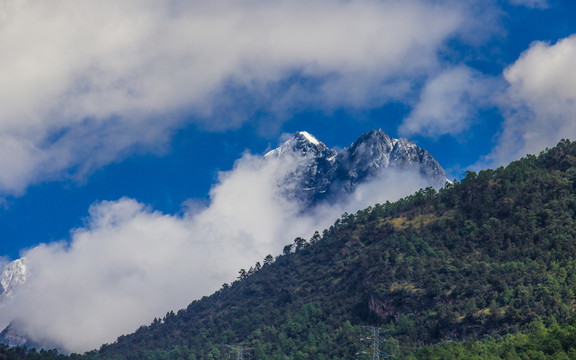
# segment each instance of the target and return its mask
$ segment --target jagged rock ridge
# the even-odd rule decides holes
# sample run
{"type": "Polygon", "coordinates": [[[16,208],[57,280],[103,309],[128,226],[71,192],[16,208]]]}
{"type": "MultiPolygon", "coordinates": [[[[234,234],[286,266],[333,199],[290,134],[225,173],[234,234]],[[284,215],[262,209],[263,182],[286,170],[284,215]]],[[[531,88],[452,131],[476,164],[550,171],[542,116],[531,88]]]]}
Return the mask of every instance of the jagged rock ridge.
{"type": "Polygon", "coordinates": [[[444,171],[437,161],[426,151],[417,146],[413,141],[404,138],[394,139],[381,130],[372,130],[362,136],[348,147],[339,152],[329,148],[324,144],[308,133],[303,131],[297,133],[282,145],[266,154],[266,158],[291,157],[297,161],[294,171],[290,172],[279,185],[284,195],[288,198],[297,200],[304,206],[312,206],[322,201],[335,201],[342,200],[347,194],[351,194],[359,184],[369,181],[386,173],[387,169],[410,170],[418,174],[428,182],[430,186],[439,187],[444,186],[447,180],[444,171]]]}

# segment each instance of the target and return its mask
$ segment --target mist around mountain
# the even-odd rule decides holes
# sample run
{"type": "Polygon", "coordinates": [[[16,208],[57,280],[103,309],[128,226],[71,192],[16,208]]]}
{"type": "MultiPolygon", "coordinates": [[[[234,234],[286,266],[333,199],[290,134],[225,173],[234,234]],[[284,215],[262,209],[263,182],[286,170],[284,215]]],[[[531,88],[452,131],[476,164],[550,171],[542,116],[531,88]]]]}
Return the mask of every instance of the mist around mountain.
{"type": "MultiPolygon", "coordinates": [[[[133,199],[124,198],[114,201],[104,201],[93,205],[83,228],[72,230],[69,241],[44,244],[26,251],[26,280],[24,285],[16,286],[10,296],[4,297],[0,305],[0,326],[4,342],[14,345],[40,344],[45,347],[54,347],[67,352],[83,352],[113,341],[119,336],[130,332],[171,310],[183,308],[193,300],[214,292],[223,284],[233,281],[239,269],[264,258],[268,254],[280,254],[287,242],[297,237],[310,238],[315,230],[327,227],[345,211],[354,212],[376,202],[394,200],[427,186],[443,184],[445,180],[444,172],[428,153],[407,140],[394,140],[381,131],[372,131],[339,153],[329,149],[310,134],[301,132],[292,135],[286,142],[266,156],[247,154],[237,161],[233,169],[219,174],[218,182],[212,189],[209,203],[188,203],[179,214],[164,214],[133,199]],[[429,169],[440,173],[438,178],[427,176],[429,169]],[[321,167],[324,162],[332,162],[332,167],[321,167]]],[[[14,275],[9,265],[4,274],[8,277],[14,275]]]]}
{"type": "MultiPolygon", "coordinates": [[[[298,238],[286,245],[281,255],[267,256],[248,270],[241,269],[236,281],[176,312],[172,312],[96,351],[68,357],[73,359],[217,359],[235,356],[227,345],[249,347],[253,359],[349,359],[366,357],[370,350],[366,325],[379,327],[385,341],[381,344],[381,354],[409,359],[570,359],[576,354],[574,305],[576,297],[576,142],[562,141],[559,145],[537,156],[529,156],[504,168],[468,173],[464,179],[438,191],[428,188],[393,203],[378,204],[353,214],[344,214],[331,226],[308,239],[298,238]]],[[[53,353],[41,355],[21,349],[0,348],[0,353],[17,358],[67,358],[53,353]]]]}
{"type": "Polygon", "coordinates": [[[365,358],[370,351],[370,341],[364,341],[370,334],[364,326],[377,326],[382,334],[381,355],[408,359],[571,359],[576,354],[574,309],[576,280],[576,143],[562,141],[559,145],[537,156],[529,156],[504,168],[468,173],[464,179],[437,191],[429,187],[394,203],[378,204],[353,214],[344,214],[330,227],[308,239],[296,238],[278,257],[268,256],[247,270],[241,269],[236,281],[176,312],[172,312],[96,351],[74,359],[218,359],[235,356],[227,345],[248,347],[253,359],[342,359],[365,358]]]}

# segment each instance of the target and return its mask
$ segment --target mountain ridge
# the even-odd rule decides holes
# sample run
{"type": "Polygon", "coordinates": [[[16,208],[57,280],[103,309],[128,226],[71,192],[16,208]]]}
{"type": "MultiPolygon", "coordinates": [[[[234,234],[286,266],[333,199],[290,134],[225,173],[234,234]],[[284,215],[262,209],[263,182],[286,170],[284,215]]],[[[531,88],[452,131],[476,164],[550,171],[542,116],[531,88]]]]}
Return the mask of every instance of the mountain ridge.
{"type": "Polygon", "coordinates": [[[349,146],[339,151],[329,148],[312,135],[303,131],[295,133],[290,139],[277,148],[268,152],[264,157],[269,158],[291,157],[296,159],[297,165],[295,170],[289,174],[279,186],[284,189],[285,196],[290,199],[295,199],[306,207],[315,205],[324,201],[332,202],[341,201],[354,192],[358,185],[371,181],[383,176],[392,171],[412,171],[414,176],[420,176],[431,186],[438,188],[444,186],[447,180],[445,173],[441,166],[427,151],[420,148],[412,141],[404,138],[394,139],[380,129],[365,133],[349,146]]]}
{"type": "Polygon", "coordinates": [[[464,179],[437,192],[430,187],[396,202],[377,205],[353,214],[345,214],[329,228],[307,240],[298,239],[273,261],[269,260],[235,282],[175,313],[171,313],[101,349],[93,357],[104,359],[119,357],[134,359],[155,353],[159,356],[177,350],[201,360],[220,357],[227,343],[253,347],[254,358],[261,359],[295,358],[352,359],[365,347],[357,339],[367,335],[362,325],[372,324],[387,330],[388,341],[381,351],[399,356],[408,354],[418,346],[502,336],[530,330],[535,320],[553,324],[568,319],[573,313],[576,294],[576,143],[566,141],[538,156],[529,156],[504,168],[468,173],[464,179]]]}
{"type": "MultiPolygon", "coordinates": [[[[295,168],[277,186],[288,199],[295,200],[304,211],[310,207],[326,201],[337,201],[346,202],[345,198],[353,193],[357,186],[374,179],[390,168],[409,168],[415,171],[415,176],[426,173],[424,167],[428,167],[428,172],[435,175],[430,177],[428,183],[438,186],[445,180],[444,171],[431,155],[418,147],[411,141],[404,139],[397,140],[390,137],[381,130],[374,130],[363,135],[348,147],[339,152],[328,147],[308,132],[299,131],[277,148],[268,152],[262,156],[263,161],[275,159],[295,161],[295,168]],[[428,164],[421,160],[426,159],[428,164]]],[[[7,280],[3,298],[10,297],[17,288],[26,282],[26,274],[25,259],[17,259],[9,265],[1,276],[7,280]]],[[[12,345],[34,345],[22,331],[25,327],[15,319],[9,319],[14,320],[0,334],[0,341],[12,345]]]]}

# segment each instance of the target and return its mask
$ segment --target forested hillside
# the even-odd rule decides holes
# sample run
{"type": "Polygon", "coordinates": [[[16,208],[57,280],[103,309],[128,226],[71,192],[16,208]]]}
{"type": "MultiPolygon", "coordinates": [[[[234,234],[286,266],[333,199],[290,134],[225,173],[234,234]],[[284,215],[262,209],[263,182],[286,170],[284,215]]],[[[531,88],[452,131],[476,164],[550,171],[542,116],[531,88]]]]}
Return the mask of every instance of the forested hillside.
{"type": "Polygon", "coordinates": [[[85,357],[104,359],[219,359],[231,356],[230,344],[248,347],[253,359],[346,359],[365,358],[370,346],[364,325],[379,326],[383,337],[382,353],[419,359],[478,358],[498,358],[504,354],[528,354],[522,358],[569,358],[575,355],[576,334],[573,321],[568,321],[574,312],[576,283],[576,143],[562,141],[557,147],[513,163],[505,168],[468,173],[464,179],[439,191],[426,189],[395,203],[376,205],[352,215],[345,214],[332,226],[308,240],[297,238],[280,256],[267,258],[247,271],[241,269],[239,280],[175,313],[171,313],[85,357]],[[550,348],[551,337],[559,341],[550,348]]]}

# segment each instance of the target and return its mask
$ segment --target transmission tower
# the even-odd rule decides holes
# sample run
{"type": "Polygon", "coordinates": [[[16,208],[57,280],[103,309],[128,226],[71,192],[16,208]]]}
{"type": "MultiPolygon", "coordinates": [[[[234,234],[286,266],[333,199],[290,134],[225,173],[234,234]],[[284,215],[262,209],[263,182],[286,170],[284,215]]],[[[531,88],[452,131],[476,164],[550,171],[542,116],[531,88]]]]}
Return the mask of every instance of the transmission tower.
{"type": "Polygon", "coordinates": [[[253,348],[236,345],[225,345],[228,347],[232,349],[236,352],[236,360],[243,360],[244,358],[245,353],[249,359],[250,355],[248,352],[250,350],[255,349],[253,348]]]}
{"type": "Polygon", "coordinates": [[[374,326],[364,326],[364,328],[372,332],[372,360],[379,360],[380,358],[380,340],[379,336],[380,328],[378,328],[374,326]]]}
{"type": "Polygon", "coordinates": [[[386,353],[381,355],[380,348],[380,344],[386,340],[380,340],[380,328],[373,326],[362,326],[371,332],[371,337],[367,338],[372,340],[371,348],[372,360],[389,359],[395,356],[387,354],[386,353]]]}

